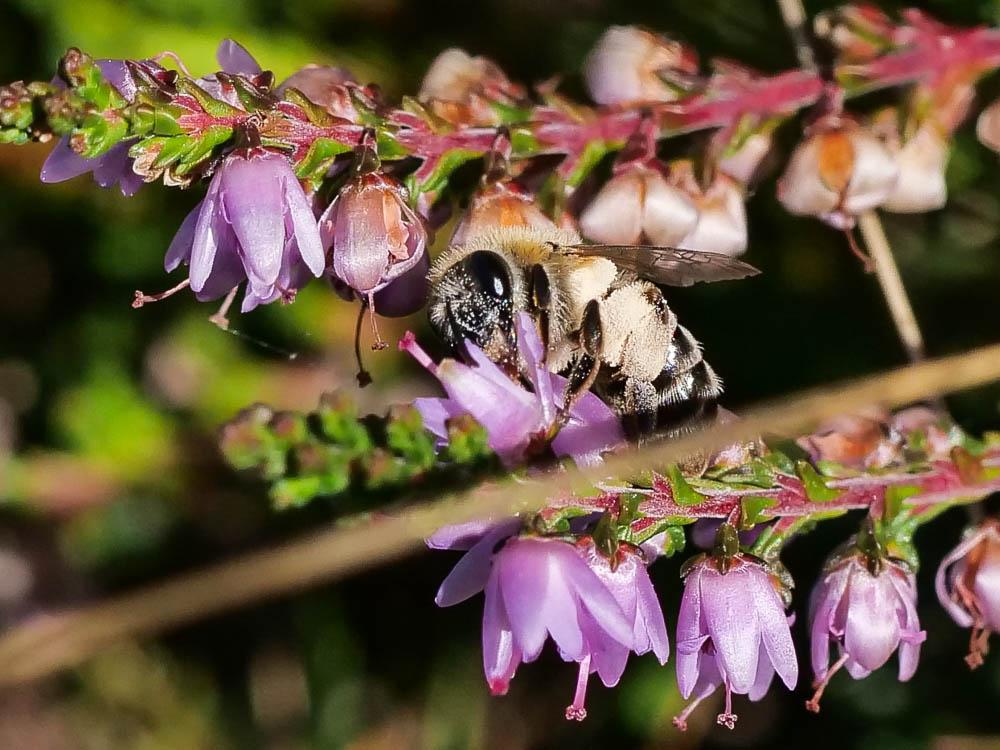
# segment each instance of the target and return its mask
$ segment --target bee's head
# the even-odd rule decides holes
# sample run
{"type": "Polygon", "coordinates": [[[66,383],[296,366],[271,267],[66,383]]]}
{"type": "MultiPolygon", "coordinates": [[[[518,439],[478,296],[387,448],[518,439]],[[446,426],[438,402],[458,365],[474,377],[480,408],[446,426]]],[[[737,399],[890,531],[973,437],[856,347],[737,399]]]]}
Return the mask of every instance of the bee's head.
{"type": "Polygon", "coordinates": [[[461,353],[463,341],[467,340],[481,348],[491,360],[507,368],[516,367],[516,337],[514,329],[514,314],[523,306],[518,303],[523,291],[523,282],[518,268],[503,254],[487,250],[477,250],[469,253],[447,253],[439,258],[430,274],[430,294],[428,309],[431,325],[452,349],[461,353]]]}

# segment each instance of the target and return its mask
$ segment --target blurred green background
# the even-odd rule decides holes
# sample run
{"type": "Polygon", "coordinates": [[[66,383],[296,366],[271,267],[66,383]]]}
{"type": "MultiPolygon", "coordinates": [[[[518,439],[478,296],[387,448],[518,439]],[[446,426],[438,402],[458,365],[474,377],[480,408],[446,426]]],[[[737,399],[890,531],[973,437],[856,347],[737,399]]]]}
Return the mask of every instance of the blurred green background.
{"type": "MultiPolygon", "coordinates": [[[[316,283],[291,306],[274,305],[233,322],[240,336],[222,332],[206,320],[212,309],[184,295],[133,312],[133,290],[157,291],[169,285],[160,264],[171,235],[199,196],[151,185],[129,201],[84,179],[43,187],[37,177],[47,146],[0,149],[0,628],[47,609],[73,606],[289,536],[336,508],[277,515],[268,508],[262,487],[225,469],[214,446],[217,425],[254,400],[282,408],[311,408],[325,389],[354,386],[349,348],[355,310],[316,283]]],[[[791,694],[777,687],[757,706],[738,700],[739,726],[733,734],[712,725],[713,707],[698,711],[686,736],[671,729],[670,718],[680,707],[672,670],[635,658],[617,691],[593,685],[583,725],[562,720],[576,671],[550,654],[522,669],[507,698],[489,699],[478,652],[481,600],[438,612],[432,595],[456,557],[442,552],[358,575],[347,582],[186,627],[154,643],[124,645],[55,680],[0,692],[0,748],[171,749],[674,747],[1000,748],[1000,658],[969,675],[962,661],[966,636],[938,609],[929,586],[935,566],[964,526],[962,511],[953,511],[922,533],[921,614],[929,634],[920,670],[911,684],[897,684],[894,663],[862,682],[835,678],[819,717],[804,712],[805,687],[791,694]]],[[[389,98],[414,91],[435,53],[452,44],[495,58],[514,79],[531,82],[564,72],[567,92],[582,92],[577,70],[591,44],[609,23],[640,23],[693,43],[705,58],[724,55],[771,72],[793,65],[794,57],[773,3],[700,0],[431,1],[379,0],[175,0],[0,0],[0,80],[49,79],[64,48],[73,44],[99,57],[142,57],[172,49],[196,72],[214,70],[213,50],[224,35],[239,39],[280,79],[307,61],[350,67],[359,79],[379,81],[389,98]]],[[[747,283],[677,291],[670,303],[706,346],[710,360],[727,383],[726,405],[735,409],[755,400],[900,364],[904,358],[873,278],[865,277],[840,236],[812,221],[790,217],[777,207],[772,178],[750,199],[751,261],[765,274],[747,283]]],[[[996,155],[979,146],[968,124],[959,133],[948,173],[948,209],[924,216],[887,218],[885,223],[933,355],[1000,340],[996,302],[1000,279],[1000,172],[996,155]]],[[[804,600],[825,554],[852,531],[853,520],[840,520],[791,545],[786,560],[799,581],[796,634],[804,646],[804,600]]],[[[377,383],[357,396],[372,411],[434,387],[392,350],[369,358],[377,383]]],[[[1000,426],[995,387],[949,400],[960,421],[973,431],[1000,426]]],[[[1000,23],[997,0],[941,0],[920,6],[946,21],[1000,23]]],[[[677,560],[653,568],[672,630],[679,596],[677,560]]],[[[389,336],[426,327],[418,316],[386,325],[389,336]]],[[[980,88],[983,104],[1000,94],[1000,81],[990,79],[980,88]]],[[[785,152],[796,139],[795,125],[782,129],[785,152]]]]}

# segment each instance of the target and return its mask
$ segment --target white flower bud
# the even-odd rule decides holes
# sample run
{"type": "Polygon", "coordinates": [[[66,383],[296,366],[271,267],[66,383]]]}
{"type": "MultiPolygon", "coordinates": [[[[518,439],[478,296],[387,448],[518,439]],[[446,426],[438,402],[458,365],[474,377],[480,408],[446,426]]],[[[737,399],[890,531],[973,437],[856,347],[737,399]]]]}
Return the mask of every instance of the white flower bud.
{"type": "Polygon", "coordinates": [[[668,102],[677,98],[677,93],[660,78],[660,72],[673,69],[691,73],[696,72],[696,64],[692,54],[682,44],[633,26],[614,26],[607,30],[587,57],[584,73],[588,89],[594,101],[605,106],[641,102],[668,102]]]}
{"type": "Polygon", "coordinates": [[[949,151],[948,143],[932,122],[925,122],[897,153],[896,162],[899,169],[899,178],[892,192],[883,205],[884,210],[901,213],[917,213],[941,208],[946,203],[947,193],[945,174],[949,151]]]}
{"type": "Polygon", "coordinates": [[[593,201],[580,215],[580,228],[584,236],[596,242],[611,244],[640,244],[645,241],[652,244],[674,246],[693,230],[698,220],[698,210],[684,191],[669,184],[660,172],[649,167],[637,166],[613,177],[601,190],[593,201]]]}

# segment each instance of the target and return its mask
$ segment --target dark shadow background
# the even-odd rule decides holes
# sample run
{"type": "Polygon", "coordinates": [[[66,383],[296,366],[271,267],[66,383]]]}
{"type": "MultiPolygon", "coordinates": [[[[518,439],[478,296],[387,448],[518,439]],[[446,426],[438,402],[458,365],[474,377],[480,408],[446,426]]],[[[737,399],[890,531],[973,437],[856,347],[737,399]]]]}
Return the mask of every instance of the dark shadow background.
{"type": "MultiPolygon", "coordinates": [[[[132,290],[166,288],[162,252],[197,196],[150,185],[129,201],[84,179],[47,187],[36,180],[47,146],[0,147],[0,625],[43,609],[81,603],[289,535],[337,508],[277,516],[268,509],[261,486],[224,468],[214,446],[216,426],[245,404],[262,400],[282,408],[310,408],[324,389],[353,386],[349,345],[355,311],[316,283],[291,307],[272,306],[234,323],[241,336],[222,333],[205,320],[212,310],[184,296],[132,312],[132,290]]],[[[680,706],[670,665],[660,669],[651,658],[635,659],[615,692],[592,684],[588,720],[579,726],[562,720],[576,672],[550,654],[522,669],[508,697],[490,700],[480,672],[478,600],[441,612],[432,603],[435,588],[456,558],[446,553],[426,554],[328,588],[185,628],[162,640],[109,650],[70,675],[0,694],[0,748],[468,748],[644,747],[981,748],[1000,746],[1000,660],[970,675],[962,662],[965,635],[938,608],[930,585],[936,564],[961,533],[965,515],[958,509],[920,533],[922,618],[929,635],[918,675],[906,686],[895,682],[895,662],[863,682],[835,679],[819,718],[804,712],[806,663],[801,688],[791,694],[777,687],[757,706],[738,699],[739,726],[731,733],[710,726],[715,711],[706,705],[683,736],[669,726],[680,706]]],[[[704,57],[730,57],[769,72],[791,67],[795,58],[773,2],[599,0],[462,2],[383,0],[134,1],[0,0],[0,80],[47,79],[70,43],[100,57],[140,57],[173,48],[195,72],[213,70],[212,53],[221,36],[235,36],[281,78],[308,61],[340,63],[381,84],[389,97],[415,91],[432,56],[452,44],[493,57],[516,79],[531,82],[566,72],[565,90],[580,95],[579,63],[604,28],[613,23],[643,24],[694,44],[704,57]]],[[[865,276],[837,233],[780,210],[769,178],[750,200],[750,261],[765,273],[746,283],[680,290],[670,300],[726,381],[729,407],[901,364],[904,358],[874,278],[865,276]]],[[[969,123],[959,131],[948,174],[950,201],[945,211],[885,221],[931,353],[937,356],[1000,340],[996,305],[1000,283],[1000,174],[996,155],[979,145],[969,123]]],[[[853,519],[841,519],[790,545],[786,561],[798,581],[796,634],[806,655],[804,601],[826,553],[853,531],[853,519]]],[[[433,387],[393,352],[372,361],[378,383],[358,397],[372,410],[433,387]]],[[[998,427],[998,388],[989,388],[948,399],[958,419],[973,432],[998,427]]],[[[988,0],[938,0],[920,6],[954,24],[997,23],[1000,7],[988,0]]],[[[671,630],[676,619],[678,560],[653,568],[671,630]]],[[[1000,95],[1000,82],[989,78],[980,88],[982,105],[1000,95]]],[[[798,136],[794,122],[780,131],[785,154],[798,136]]],[[[424,326],[419,315],[387,331],[424,326]]],[[[808,2],[811,14],[828,4],[808,2]]]]}

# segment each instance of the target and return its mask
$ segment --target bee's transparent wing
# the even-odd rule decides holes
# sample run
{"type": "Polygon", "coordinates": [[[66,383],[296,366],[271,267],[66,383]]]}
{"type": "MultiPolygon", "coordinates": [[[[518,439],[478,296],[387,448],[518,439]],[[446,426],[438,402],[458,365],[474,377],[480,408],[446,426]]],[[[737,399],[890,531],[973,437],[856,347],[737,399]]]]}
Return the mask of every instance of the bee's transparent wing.
{"type": "Polygon", "coordinates": [[[657,246],[580,244],[582,245],[560,246],[559,250],[568,254],[603,257],[612,261],[620,268],[655,283],[671,286],[689,286],[695,283],[734,280],[758,275],[760,271],[749,264],[721,254],[657,246]]]}

